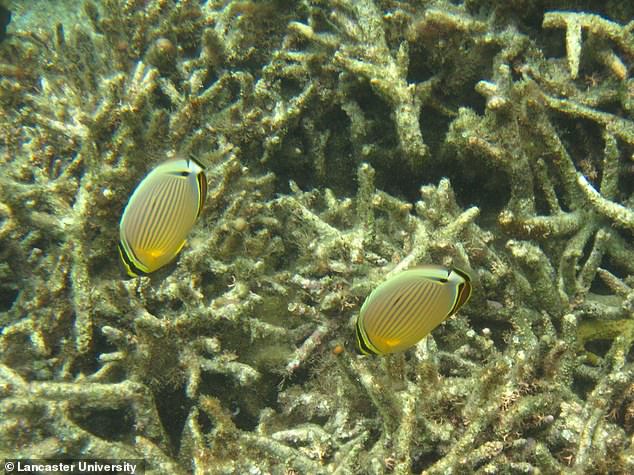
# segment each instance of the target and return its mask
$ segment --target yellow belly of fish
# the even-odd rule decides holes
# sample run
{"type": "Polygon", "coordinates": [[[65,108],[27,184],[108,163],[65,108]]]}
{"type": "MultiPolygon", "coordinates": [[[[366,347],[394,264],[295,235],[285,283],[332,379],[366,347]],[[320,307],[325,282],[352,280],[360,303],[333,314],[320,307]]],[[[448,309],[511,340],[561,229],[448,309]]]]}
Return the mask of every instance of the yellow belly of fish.
{"type": "Polygon", "coordinates": [[[156,259],[162,257],[166,252],[166,250],[164,249],[152,249],[147,251],[147,255],[152,258],[156,259]]]}
{"type": "Polygon", "coordinates": [[[387,346],[391,347],[395,347],[401,344],[401,340],[399,339],[391,338],[393,339],[385,339],[384,342],[387,346]]]}

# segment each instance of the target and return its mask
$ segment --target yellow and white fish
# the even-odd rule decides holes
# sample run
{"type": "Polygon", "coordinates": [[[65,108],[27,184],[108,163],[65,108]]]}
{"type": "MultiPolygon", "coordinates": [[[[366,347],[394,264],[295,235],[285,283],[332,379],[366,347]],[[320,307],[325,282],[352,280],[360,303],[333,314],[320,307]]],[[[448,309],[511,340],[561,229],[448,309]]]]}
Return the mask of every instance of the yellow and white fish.
{"type": "Polygon", "coordinates": [[[361,354],[384,354],[404,351],[417,343],[447,318],[455,313],[468,301],[472,291],[471,280],[468,274],[456,268],[448,268],[437,265],[423,265],[396,274],[378,286],[366,299],[356,320],[356,347],[361,354]]]}
{"type": "Polygon", "coordinates": [[[163,163],[154,168],[139,184],[131,196],[124,210],[120,224],[120,235],[119,252],[127,273],[131,276],[145,275],[154,272],[169,263],[178,255],[185,243],[187,236],[201,212],[206,198],[207,184],[203,166],[193,159],[174,159],[163,163]]]}

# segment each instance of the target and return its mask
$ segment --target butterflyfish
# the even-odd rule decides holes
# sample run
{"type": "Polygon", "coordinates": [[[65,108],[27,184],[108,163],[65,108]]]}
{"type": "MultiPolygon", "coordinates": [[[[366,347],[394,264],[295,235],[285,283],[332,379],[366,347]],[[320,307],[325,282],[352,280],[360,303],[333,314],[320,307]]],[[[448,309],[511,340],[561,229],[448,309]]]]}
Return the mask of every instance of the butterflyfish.
{"type": "Polygon", "coordinates": [[[457,312],[469,299],[472,289],[470,276],[462,270],[436,265],[422,265],[394,275],[374,289],[364,302],[356,321],[356,350],[363,354],[384,354],[404,351],[417,343],[447,318],[457,312]]]}
{"type": "Polygon", "coordinates": [[[124,210],[120,223],[120,233],[119,252],[126,271],[131,276],[145,275],[153,272],[171,262],[179,253],[185,244],[186,238],[201,212],[206,198],[207,184],[203,166],[193,159],[173,159],[160,164],[146,175],[132,194],[124,210]]]}

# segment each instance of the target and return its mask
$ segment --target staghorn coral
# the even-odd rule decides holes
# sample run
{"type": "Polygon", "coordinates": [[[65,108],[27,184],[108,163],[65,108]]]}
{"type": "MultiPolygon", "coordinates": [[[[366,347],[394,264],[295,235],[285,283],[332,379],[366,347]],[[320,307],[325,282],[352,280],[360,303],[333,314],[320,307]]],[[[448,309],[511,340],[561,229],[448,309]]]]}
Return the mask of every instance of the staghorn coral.
{"type": "Polygon", "coordinates": [[[418,124],[422,99],[421,93],[424,89],[422,85],[408,84],[407,78],[408,62],[408,42],[401,41],[397,52],[393,55],[388,46],[380,12],[373,1],[337,1],[330,4],[333,9],[329,14],[329,20],[340,35],[315,32],[312,26],[293,21],[289,26],[299,34],[333,51],[332,56],[334,66],[348,72],[353,76],[365,78],[376,92],[389,103],[392,109],[400,147],[412,169],[421,166],[422,160],[428,153],[418,124]]]}
{"type": "Polygon", "coordinates": [[[545,11],[528,1],[527,15],[513,20],[497,2],[317,1],[313,2],[131,1],[84,2],[83,25],[16,31],[0,46],[0,131],[0,326],[0,454],[29,457],[77,456],[146,458],[149,473],[398,473],[633,472],[634,397],[632,351],[633,270],[631,160],[634,144],[631,92],[632,26],[585,13],[545,11]],[[177,262],[152,277],[126,280],[115,256],[119,213],[142,174],[167,156],[194,154],[208,166],[209,195],[205,210],[177,262]],[[361,358],[350,352],[353,320],[366,296],[385,276],[419,263],[428,261],[462,267],[474,276],[474,294],[471,303],[408,353],[384,358],[361,358]],[[540,37],[534,32],[566,27],[565,37],[540,37]],[[529,22],[534,11],[545,13],[542,25],[529,22]],[[546,57],[546,46],[569,57],[546,57]]]}
{"type": "MultiPolygon", "coordinates": [[[[566,47],[568,63],[571,78],[574,79],[578,76],[582,46],[582,32],[585,28],[594,35],[607,39],[615,43],[628,56],[632,56],[634,52],[632,48],[631,27],[623,26],[605,19],[597,15],[572,12],[547,12],[544,16],[543,26],[547,28],[560,27],[566,27],[566,47]]],[[[607,49],[592,52],[599,57],[617,78],[622,79],[627,78],[627,68],[617,54],[613,50],[607,49]]]]}

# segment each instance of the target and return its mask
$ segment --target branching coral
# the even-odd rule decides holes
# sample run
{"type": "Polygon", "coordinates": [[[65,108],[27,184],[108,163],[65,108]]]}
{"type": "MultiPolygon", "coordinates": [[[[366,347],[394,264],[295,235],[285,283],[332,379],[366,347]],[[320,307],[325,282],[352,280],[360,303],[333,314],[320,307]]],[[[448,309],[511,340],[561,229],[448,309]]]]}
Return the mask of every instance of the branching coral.
{"type": "Polygon", "coordinates": [[[342,1],[333,2],[329,19],[342,36],[317,32],[309,25],[297,22],[291,23],[290,27],[299,34],[333,51],[333,64],[353,75],[365,78],[376,92],[391,105],[400,146],[412,169],[421,166],[422,160],[428,152],[423,140],[419,125],[419,119],[421,104],[421,92],[425,89],[407,81],[408,63],[408,45],[406,41],[401,42],[397,51],[393,53],[388,46],[381,12],[371,0],[366,0],[358,2],[342,1]]]}
{"type": "Polygon", "coordinates": [[[501,24],[495,2],[359,2],[129,1],[84,4],[85,25],[14,33],[0,45],[0,131],[0,325],[0,450],[8,457],[79,456],[145,458],[152,473],[560,473],[570,467],[578,473],[634,472],[633,279],[631,156],[634,149],[631,90],[632,27],[590,14],[547,11],[542,27],[567,28],[568,63],[544,56],[543,40],[531,37],[536,25],[501,24]],[[116,258],[118,219],[130,192],[146,171],[169,156],[194,155],[206,164],[210,191],[204,211],[176,263],[150,277],[126,280],[116,258]],[[423,262],[458,266],[472,275],[474,294],[468,305],[407,353],[386,357],[360,357],[351,352],[354,319],[366,295],[387,276],[423,262]],[[393,181],[404,173],[416,182],[417,196],[393,181]],[[442,120],[419,115],[426,109],[440,113],[442,120]]]}
{"type": "MultiPolygon", "coordinates": [[[[516,240],[507,242],[508,251],[532,280],[533,290],[542,300],[534,303],[557,320],[571,318],[591,321],[595,334],[587,332],[588,324],[582,323],[583,335],[580,345],[603,338],[614,339],[611,352],[629,352],[632,342],[627,319],[618,327],[609,320],[632,317],[628,302],[631,297],[621,281],[603,266],[612,267],[616,273],[631,273],[631,210],[628,205],[618,203],[624,196],[619,180],[624,168],[624,153],[634,145],[631,134],[632,120],[599,110],[596,103],[589,105],[583,93],[569,80],[558,83],[557,89],[542,59],[522,69],[523,79],[512,82],[510,65],[499,67],[493,83],[479,83],[479,91],[489,99],[484,117],[479,118],[466,109],[452,125],[448,141],[457,145],[465,156],[472,153],[493,163],[507,174],[511,190],[508,205],[499,215],[499,224],[511,236],[536,239],[541,245],[516,240]],[[575,119],[583,118],[596,124],[603,138],[603,158],[576,158],[568,151],[573,145],[564,143],[555,124],[563,115],[575,119]],[[593,293],[592,288],[603,285],[619,290],[612,300],[593,293]],[[603,326],[614,328],[612,332],[600,331],[603,326]],[[570,98],[560,98],[561,91],[570,98]]],[[[611,400],[599,387],[614,379],[628,381],[631,364],[622,359],[613,373],[602,377],[581,365],[576,370],[584,375],[593,374],[593,382],[597,384],[587,403],[596,406],[595,399],[602,401],[601,415],[606,416],[611,400]]],[[[598,449],[588,441],[596,435],[597,426],[586,426],[567,441],[578,440],[578,452],[571,450],[569,461],[580,471],[587,471],[594,463],[588,452],[598,449]]],[[[597,21],[593,32],[600,34],[606,25],[616,28],[614,24],[597,21]]],[[[613,440],[624,437],[612,428],[606,428],[613,440]]],[[[588,140],[587,147],[597,152],[602,150],[588,140]]],[[[545,25],[555,18],[554,14],[545,18],[545,25]]],[[[560,16],[575,19],[575,13],[560,16]]],[[[625,391],[626,382],[616,390],[625,391]]]]}
{"type": "MultiPolygon", "coordinates": [[[[629,57],[634,55],[632,32],[632,25],[623,26],[597,15],[572,12],[547,12],[544,16],[543,26],[547,28],[562,27],[566,28],[566,47],[568,63],[571,78],[575,79],[578,75],[582,48],[582,31],[586,30],[592,34],[612,41],[629,57]]],[[[599,57],[619,79],[625,79],[627,75],[627,68],[619,56],[608,48],[595,52],[599,57]]]]}

